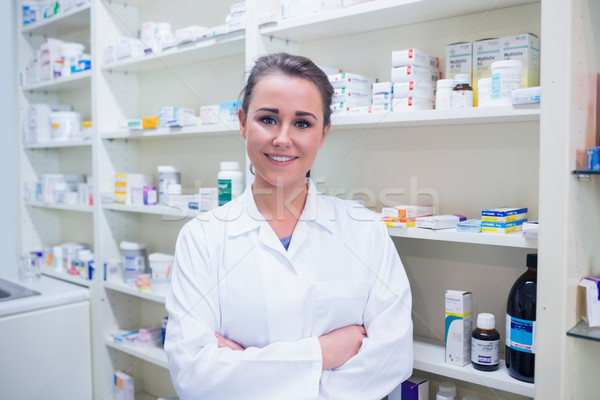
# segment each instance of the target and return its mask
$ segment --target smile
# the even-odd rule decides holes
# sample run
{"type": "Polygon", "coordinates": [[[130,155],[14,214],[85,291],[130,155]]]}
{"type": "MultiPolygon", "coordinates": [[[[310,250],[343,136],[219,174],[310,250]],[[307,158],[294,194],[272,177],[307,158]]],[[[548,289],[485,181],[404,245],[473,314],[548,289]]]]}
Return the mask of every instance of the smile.
{"type": "Polygon", "coordinates": [[[272,160],[279,162],[285,162],[294,160],[298,158],[299,157],[295,157],[277,156],[273,156],[266,154],[267,157],[272,160]]]}

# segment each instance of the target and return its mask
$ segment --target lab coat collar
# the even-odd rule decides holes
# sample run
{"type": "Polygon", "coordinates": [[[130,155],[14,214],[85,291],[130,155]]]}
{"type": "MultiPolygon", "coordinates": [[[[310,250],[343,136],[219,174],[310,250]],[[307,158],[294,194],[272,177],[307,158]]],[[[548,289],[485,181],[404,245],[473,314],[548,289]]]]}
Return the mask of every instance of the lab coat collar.
{"type": "MultiPolygon", "coordinates": [[[[229,230],[230,236],[235,236],[243,234],[259,227],[267,222],[258,209],[255,202],[251,186],[248,186],[240,198],[231,205],[230,215],[234,215],[239,216],[229,230]]],[[[308,177],[306,181],[308,188],[307,198],[304,209],[301,214],[300,221],[307,221],[317,223],[332,234],[335,220],[335,208],[332,202],[324,201],[323,195],[318,193],[314,182],[308,177]]]]}

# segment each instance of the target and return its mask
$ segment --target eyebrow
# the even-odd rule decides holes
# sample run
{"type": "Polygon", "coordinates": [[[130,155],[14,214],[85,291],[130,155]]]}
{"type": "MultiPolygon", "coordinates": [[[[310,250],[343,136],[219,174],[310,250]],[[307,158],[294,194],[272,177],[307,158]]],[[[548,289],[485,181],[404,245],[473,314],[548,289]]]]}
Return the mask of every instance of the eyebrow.
{"type": "MultiPolygon", "coordinates": [[[[295,116],[311,116],[316,120],[318,121],[318,118],[312,113],[304,111],[296,111],[295,116]]],[[[270,112],[275,114],[279,114],[279,110],[275,108],[262,107],[256,110],[259,111],[265,111],[270,112]]]]}

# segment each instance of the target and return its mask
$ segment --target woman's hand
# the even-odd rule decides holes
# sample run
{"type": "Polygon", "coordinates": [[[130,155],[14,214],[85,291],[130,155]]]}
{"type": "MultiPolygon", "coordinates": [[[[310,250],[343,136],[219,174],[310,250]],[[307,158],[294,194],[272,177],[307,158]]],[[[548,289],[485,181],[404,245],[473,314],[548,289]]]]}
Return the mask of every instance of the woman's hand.
{"type": "Polygon", "coordinates": [[[215,335],[218,341],[218,347],[221,348],[225,347],[234,350],[244,350],[244,348],[238,344],[226,338],[215,332],[215,335]]]}
{"type": "Polygon", "coordinates": [[[322,369],[327,369],[336,368],[342,365],[352,357],[357,354],[362,344],[362,339],[367,338],[364,326],[347,326],[330,332],[318,338],[321,346],[322,356],[322,369]]]}

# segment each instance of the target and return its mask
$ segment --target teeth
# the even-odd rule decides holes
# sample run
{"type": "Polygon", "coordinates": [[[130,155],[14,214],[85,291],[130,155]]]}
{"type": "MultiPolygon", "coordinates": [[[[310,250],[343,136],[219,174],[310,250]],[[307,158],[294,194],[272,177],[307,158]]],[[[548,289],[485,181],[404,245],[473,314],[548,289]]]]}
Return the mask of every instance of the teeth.
{"type": "Polygon", "coordinates": [[[290,161],[296,158],[297,157],[289,157],[271,156],[267,156],[270,158],[276,161],[282,162],[289,161],[290,161]]]}

